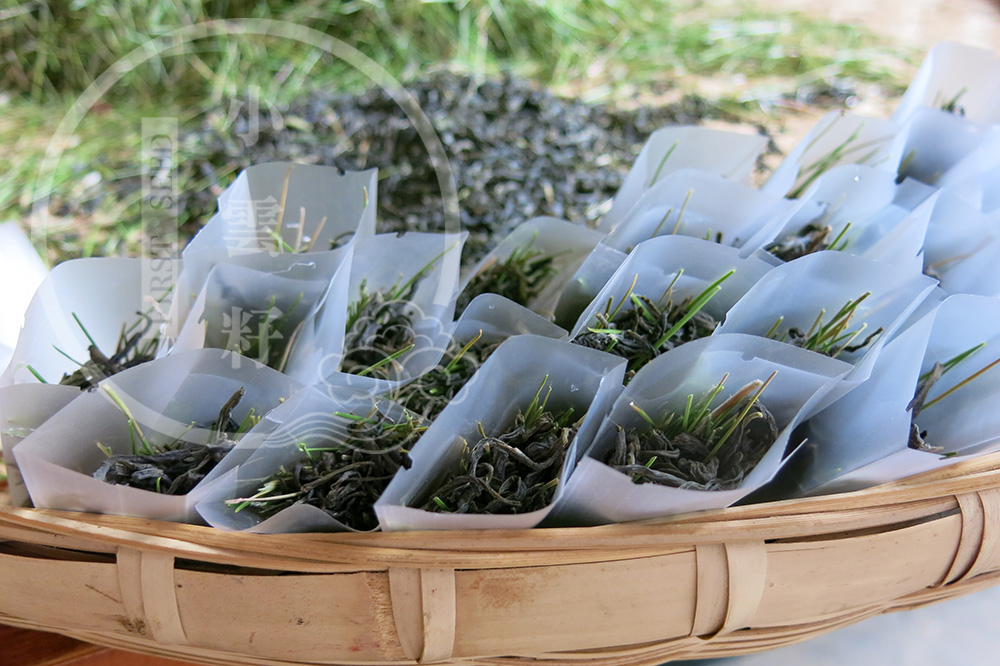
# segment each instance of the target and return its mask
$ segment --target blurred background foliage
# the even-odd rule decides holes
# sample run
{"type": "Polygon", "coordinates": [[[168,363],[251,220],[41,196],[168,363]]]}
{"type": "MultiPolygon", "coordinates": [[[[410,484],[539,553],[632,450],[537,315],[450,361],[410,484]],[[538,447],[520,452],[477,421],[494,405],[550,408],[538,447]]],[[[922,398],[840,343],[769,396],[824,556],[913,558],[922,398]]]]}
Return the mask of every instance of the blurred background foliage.
{"type": "MultiPolygon", "coordinates": [[[[75,99],[108,70],[130,56],[144,57],[180,28],[246,18],[283,21],[321,31],[357,49],[405,83],[443,68],[486,78],[509,72],[560,94],[596,103],[627,106],[666,104],[691,94],[731,118],[773,128],[782,124],[781,110],[795,104],[845,105],[861,91],[889,98],[899,93],[919,55],[892,48],[862,28],[761,8],[754,3],[702,2],[691,0],[583,0],[562,3],[537,0],[274,0],[257,2],[228,0],[5,0],[0,7],[0,145],[0,219],[29,220],[36,201],[50,204],[49,259],[132,252],[139,240],[135,190],[112,185],[137,176],[140,118],[152,115],[177,117],[182,132],[232,126],[227,110],[245,102],[248,89],[256,89],[270,107],[283,109],[312,95],[357,92],[368,84],[357,71],[320,50],[285,39],[217,34],[168,48],[127,73],[81,119],[55,168],[49,189],[36,178],[51,137],[75,99]]],[[[189,169],[185,188],[223,187],[236,172],[235,163],[214,170],[208,179],[189,169]]]]}

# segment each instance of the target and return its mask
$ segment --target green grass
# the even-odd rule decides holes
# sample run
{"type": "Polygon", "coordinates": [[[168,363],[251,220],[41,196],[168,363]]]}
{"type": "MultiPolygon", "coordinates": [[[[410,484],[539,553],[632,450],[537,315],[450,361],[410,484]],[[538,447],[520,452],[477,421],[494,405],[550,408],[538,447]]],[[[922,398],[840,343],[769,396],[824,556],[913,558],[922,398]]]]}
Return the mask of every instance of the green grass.
{"type": "MultiPolygon", "coordinates": [[[[749,83],[780,80],[786,92],[819,80],[838,78],[880,83],[891,95],[901,91],[903,76],[912,71],[914,55],[889,48],[861,28],[755,9],[752,3],[707,8],[692,0],[582,0],[570,3],[535,0],[309,0],[268,2],[169,0],[15,0],[0,11],[0,52],[9,54],[0,73],[0,146],[0,219],[27,217],[33,200],[47,195],[33,186],[48,139],[73,100],[121,57],[180,27],[209,20],[245,17],[285,21],[315,29],[349,43],[403,81],[439,66],[486,74],[506,69],[567,93],[610,102],[683,85],[693,77],[722,77],[739,72],[749,83]]],[[[139,119],[144,115],[179,116],[182,129],[218,121],[233,100],[245,99],[250,85],[260,87],[262,100],[281,105],[315,90],[354,90],[366,85],[366,77],[320,50],[278,38],[219,35],[155,57],[128,73],[84,118],[57,169],[52,194],[65,196],[93,171],[106,183],[133,177],[139,140],[139,119]]],[[[52,259],[126,252],[139,241],[133,202],[119,200],[110,187],[88,210],[62,209],[50,227],[52,259]]],[[[756,106],[752,96],[734,89],[712,101],[732,112],[744,113],[756,106]]],[[[206,183],[190,173],[182,187],[205,187],[206,183]]]]}
{"type": "MultiPolygon", "coordinates": [[[[622,82],[634,85],[688,73],[740,72],[750,78],[762,76],[806,77],[824,74],[881,82],[894,68],[881,43],[865,31],[853,26],[758,10],[750,2],[707,10],[691,0],[582,0],[572,3],[517,0],[358,1],[308,0],[258,3],[219,0],[203,3],[186,0],[53,0],[44,4],[27,1],[10,9],[0,23],[0,48],[17,56],[0,74],[0,87],[41,102],[63,93],[78,93],[126,53],[180,27],[214,19],[259,18],[286,21],[316,29],[349,43],[397,75],[412,75],[430,63],[449,63],[483,71],[509,67],[549,84],[622,82]]],[[[220,100],[251,82],[286,100],[312,85],[358,83],[326,55],[280,39],[217,36],[193,43],[182,57],[159,56],[127,80],[126,98],[138,92],[156,95],[169,88],[176,97],[220,100]],[[286,76],[278,74],[290,63],[304,66],[286,76]]]]}

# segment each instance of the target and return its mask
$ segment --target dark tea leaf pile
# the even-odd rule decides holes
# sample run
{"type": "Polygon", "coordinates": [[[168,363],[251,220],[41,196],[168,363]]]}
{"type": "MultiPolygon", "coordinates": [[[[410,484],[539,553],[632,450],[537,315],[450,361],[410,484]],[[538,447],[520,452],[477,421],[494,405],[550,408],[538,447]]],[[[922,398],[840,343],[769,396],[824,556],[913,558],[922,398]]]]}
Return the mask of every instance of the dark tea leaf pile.
{"type": "Polygon", "coordinates": [[[266,480],[253,497],[227,501],[237,511],[248,509],[265,518],[297,503],[309,504],[325,511],[333,518],[353,529],[365,531],[374,529],[379,525],[373,506],[399,468],[410,466],[409,450],[427,427],[409,415],[399,422],[394,422],[376,410],[363,417],[342,413],[335,414],[349,421],[345,438],[338,442],[331,441],[310,445],[299,443],[304,456],[290,469],[282,468],[266,480]]]}
{"type": "Polygon", "coordinates": [[[613,311],[611,301],[604,312],[596,315],[597,323],[574,337],[573,343],[621,356],[629,361],[625,378],[626,384],[650,360],[679,345],[711,335],[719,322],[702,308],[718,290],[718,286],[731,272],[696,297],[686,298],[675,303],[670,288],[658,303],[646,296],[633,294],[631,287],[613,311]],[[627,300],[632,307],[622,308],[627,300]]]}
{"type": "Polygon", "coordinates": [[[59,383],[63,385],[75,386],[85,390],[95,387],[101,380],[154,359],[160,343],[160,334],[149,335],[153,321],[147,314],[138,313],[140,317],[133,325],[127,328],[123,325],[113,354],[109,357],[103,353],[74,313],[74,319],[91,343],[88,349],[89,360],[85,362],[74,372],[63,376],[59,383]]]}
{"type": "Polygon", "coordinates": [[[489,342],[481,341],[481,331],[479,336],[463,346],[454,341],[449,347],[440,364],[401,388],[392,396],[395,402],[411,412],[429,422],[435,419],[496,349],[501,341],[489,342]]]}
{"type": "Polygon", "coordinates": [[[498,294],[522,306],[528,306],[533,299],[540,294],[548,282],[558,271],[554,263],[554,257],[532,247],[528,244],[513,251],[509,257],[485,267],[476,274],[458,297],[456,312],[460,314],[476,296],[486,293],[498,294]]]}
{"type": "Polygon", "coordinates": [[[647,422],[648,427],[627,429],[617,425],[615,443],[604,459],[607,465],[631,477],[636,484],[653,483],[685,489],[702,490],[729,490],[737,487],[759,462],[777,438],[779,431],[775,418],[758,399],[771,379],[764,382],[758,381],[749,383],[713,410],[710,405],[723,389],[722,381],[697,401],[690,395],[685,411],[668,414],[661,422],[655,422],[637,406],[633,406],[647,422]]]}
{"type": "MultiPolygon", "coordinates": [[[[216,421],[204,427],[209,433],[209,441],[204,444],[177,441],[171,444],[160,446],[153,445],[144,439],[137,452],[130,455],[112,455],[93,473],[93,477],[114,485],[124,485],[168,495],[184,495],[190,492],[235,446],[240,436],[250,428],[254,421],[253,410],[241,424],[233,420],[231,414],[245,395],[242,387],[224,405],[216,421]]],[[[130,421],[130,429],[134,431],[138,428],[130,421]]]]}
{"type": "Polygon", "coordinates": [[[547,397],[540,400],[541,388],[526,411],[518,413],[511,427],[497,435],[488,435],[480,425],[480,439],[470,445],[466,443],[459,466],[449,472],[421,509],[437,512],[489,514],[521,514],[541,509],[551,504],[568,449],[584,417],[576,418],[572,409],[557,413],[546,410],[547,397]]]}

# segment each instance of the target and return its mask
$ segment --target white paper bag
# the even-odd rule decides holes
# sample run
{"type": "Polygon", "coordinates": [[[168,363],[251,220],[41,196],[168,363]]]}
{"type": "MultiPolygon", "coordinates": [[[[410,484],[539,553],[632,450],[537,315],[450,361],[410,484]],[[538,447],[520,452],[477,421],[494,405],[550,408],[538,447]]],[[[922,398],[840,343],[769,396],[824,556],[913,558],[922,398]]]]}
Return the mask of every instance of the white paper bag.
{"type": "Polygon", "coordinates": [[[559,297],[574,274],[594,248],[604,237],[603,233],[566,221],[548,217],[539,217],[524,222],[512,231],[464,277],[462,285],[463,299],[468,297],[466,290],[471,282],[498,264],[505,262],[515,253],[538,253],[537,259],[550,258],[553,274],[537,287],[538,293],[526,303],[520,303],[543,316],[552,317],[559,297]]]}
{"type": "Polygon", "coordinates": [[[596,324],[596,315],[605,311],[609,302],[613,304],[623,303],[622,310],[627,311],[634,307],[625,299],[629,293],[656,301],[665,295],[672,284],[673,303],[678,303],[687,298],[694,298],[730,271],[735,271],[720,286],[719,290],[702,310],[720,322],[731,307],[774,266],[758,256],[741,257],[738,249],[695,238],[680,236],[665,236],[648,240],[639,244],[593,300],[577,321],[570,334],[571,340],[596,324]]]}
{"type": "Polygon", "coordinates": [[[23,321],[23,316],[35,291],[44,279],[47,271],[39,256],[19,227],[13,223],[0,224],[0,370],[6,368],[12,356],[23,321]]]}
{"type": "Polygon", "coordinates": [[[928,406],[915,420],[919,428],[927,431],[927,444],[941,448],[935,453],[908,447],[912,415],[909,409],[919,378],[935,366],[985,342],[985,346],[948,372],[930,389],[931,400],[1000,356],[1000,301],[988,297],[952,296],[900,334],[884,347],[867,381],[807,422],[806,441],[773,485],[772,493],[785,496],[822,494],[855,490],[944,466],[1000,447],[1000,418],[992,406],[1000,389],[1000,371],[990,370],[939,403],[928,406]]]}
{"type": "Polygon", "coordinates": [[[132,454],[132,431],[129,419],[113,399],[116,395],[128,408],[145,437],[156,446],[177,441],[200,443],[208,442],[212,433],[204,426],[215,421],[226,401],[242,387],[246,394],[233,411],[233,419],[241,423],[252,409],[256,415],[264,415],[302,388],[296,381],[245,358],[235,364],[233,354],[216,350],[202,350],[169,356],[122,372],[102,382],[98,389],[83,393],[23,440],[13,451],[35,507],[114,514],[181,522],[200,522],[194,508],[202,492],[225,467],[208,474],[188,495],[172,496],[125,486],[109,484],[90,476],[107,458],[98,443],[116,454],[132,454]]]}
{"type": "Polygon", "coordinates": [[[834,168],[820,176],[803,196],[803,206],[772,239],[751,239],[748,244],[752,246],[763,245],[775,250],[771,243],[786,246],[797,242],[806,247],[808,240],[798,238],[807,226],[821,227],[828,226],[830,231],[824,241],[829,246],[837,245],[837,250],[897,264],[910,270],[920,270],[920,252],[926,221],[924,217],[910,217],[908,206],[897,203],[900,188],[891,172],[863,165],[845,164],[834,168]]]}
{"type": "Polygon", "coordinates": [[[910,177],[932,185],[942,183],[949,172],[956,168],[967,169],[963,162],[975,160],[974,156],[985,143],[996,146],[1000,135],[995,125],[989,123],[975,122],[956,114],[933,108],[921,107],[914,110],[900,130],[905,142],[898,174],[903,177],[910,177]]]}
{"type": "Polygon", "coordinates": [[[785,159],[763,187],[762,191],[778,196],[800,197],[817,178],[838,165],[849,164],[862,164],[883,169],[895,174],[902,155],[902,143],[897,125],[888,120],[864,117],[840,111],[829,111],[785,159]]]}
{"type": "MultiPolygon", "coordinates": [[[[996,216],[984,215],[966,201],[946,189],[940,191],[922,206],[929,208],[929,217],[923,247],[924,269],[926,273],[942,280],[942,284],[950,283],[950,272],[983,249],[1000,235],[1000,226],[996,216]]],[[[954,288],[960,291],[963,287],[956,283],[954,288]]]]}
{"type": "Polygon", "coordinates": [[[89,360],[90,337],[102,353],[110,357],[115,352],[122,330],[138,325],[137,331],[144,327],[140,313],[148,314],[153,321],[142,339],[152,345],[169,306],[170,286],[156,283],[164,272],[171,276],[176,274],[176,264],[167,260],[97,258],[68,261],[56,266],[39,287],[24,314],[24,325],[6,370],[0,377],[0,436],[7,466],[12,505],[23,506],[28,500],[13,453],[14,447],[26,436],[80,394],[78,387],[58,385],[64,375],[71,375],[89,360]],[[42,384],[35,373],[47,382],[42,384]]]}
{"type": "Polygon", "coordinates": [[[562,525],[592,525],[660,517],[693,511],[726,507],[737,501],[772,478],[781,465],[790,432],[816,408],[824,396],[835,388],[850,367],[842,362],[769,340],[742,335],[720,335],[691,342],[658,357],[640,371],[620,396],[601,425],[591,445],[571,476],[550,521],[562,525]],[[617,428],[642,428],[647,424],[632,405],[637,406],[652,418],[658,419],[669,413],[683,411],[688,395],[695,395],[695,401],[728,375],[723,393],[712,404],[717,406],[745,384],[756,380],[765,381],[776,371],[773,379],[760,396],[760,401],[774,416],[779,433],[775,442],[737,488],[730,490],[705,491],[650,484],[635,484],[632,478],[604,464],[603,460],[614,444],[617,428]]]}
{"type": "MultiPolygon", "coordinates": [[[[108,258],[69,260],[55,267],[38,289],[24,316],[24,326],[9,366],[0,379],[0,386],[39,382],[29,366],[48,382],[57,383],[63,375],[76,371],[80,366],[70,358],[83,363],[89,359],[90,337],[106,356],[114,352],[123,328],[128,329],[140,322],[142,313],[148,313],[155,324],[165,319],[169,303],[169,287],[155,294],[151,293],[149,276],[155,273],[153,264],[164,260],[108,258]]],[[[156,336],[156,331],[153,325],[146,336],[156,336]]]]}
{"type": "Polygon", "coordinates": [[[355,233],[360,237],[374,235],[378,177],[375,169],[358,172],[344,172],[332,167],[276,162],[252,166],[241,173],[219,198],[219,211],[188,245],[184,253],[209,247],[225,248],[233,255],[285,250],[289,252],[330,250],[332,242],[344,245],[355,233]]]}
{"type": "Polygon", "coordinates": [[[446,407],[412,450],[413,467],[399,471],[375,506],[383,530],[443,529],[516,529],[536,526],[547,516],[553,505],[529,513],[485,515],[431,512],[416,508],[427,500],[426,495],[460,462],[465,441],[476,442],[480,439],[479,426],[488,434],[499,433],[511,424],[519,410],[526,409],[543,384],[552,388],[546,407],[556,413],[572,407],[577,415],[586,415],[566,456],[553,502],[557,502],[581,450],[587,446],[597,427],[620,392],[624,369],[624,362],[617,357],[556,340],[525,335],[504,342],[462,390],[453,405],[446,407]]]}
{"type": "MultiPolygon", "coordinates": [[[[337,284],[347,283],[347,290],[327,291],[317,323],[330,332],[323,336],[324,345],[322,359],[317,367],[322,382],[373,393],[382,393],[428,370],[437,364],[449,340],[459,282],[460,255],[467,234],[439,234],[410,232],[400,236],[393,234],[379,235],[357,242],[351,261],[349,279],[335,280],[337,284]],[[362,283],[369,294],[380,290],[386,293],[403,288],[414,279],[414,291],[407,301],[406,312],[410,320],[414,347],[393,362],[387,378],[345,372],[343,361],[349,351],[345,349],[344,327],[340,329],[340,342],[332,338],[340,317],[360,301],[362,283]]],[[[344,314],[344,322],[351,324],[344,314]]]]}
{"type": "Polygon", "coordinates": [[[823,324],[828,324],[849,301],[855,301],[870,291],[869,296],[857,306],[846,331],[856,331],[864,326],[853,342],[858,344],[881,327],[883,332],[866,347],[855,352],[844,351],[837,356],[855,366],[845,387],[850,386],[867,378],[879,350],[893,333],[934,289],[935,280],[921,274],[904,272],[895,266],[835,251],[824,251],[805,256],[777,267],[766,274],[729,312],[724,323],[716,330],[716,334],[737,333],[766,336],[770,330],[779,340],[791,327],[807,333],[824,310],[823,324]]]}
{"type": "Polygon", "coordinates": [[[613,248],[627,253],[641,242],[657,236],[676,234],[712,240],[728,246],[745,248],[748,253],[758,248],[746,246],[747,241],[770,229],[772,235],[784,226],[802,204],[767,193],[708,172],[682,169],[662,178],[646,191],[621,222],[602,242],[613,248]]]}
{"type": "Polygon", "coordinates": [[[633,166],[615,197],[610,210],[601,220],[599,229],[606,232],[615,228],[644,193],[662,178],[679,169],[695,169],[714,173],[737,182],[747,183],[758,158],[767,144],[767,138],[761,135],[722,131],[698,126],[664,127],[653,133],[644,145],[633,166]]]}
{"type": "Polygon", "coordinates": [[[1000,66],[995,55],[990,51],[954,43],[946,42],[935,46],[929,51],[891,119],[900,124],[909,119],[919,107],[940,108],[951,105],[955,111],[974,121],[995,122],[999,120],[1000,66]]]}
{"type": "MultiPolygon", "coordinates": [[[[179,333],[169,353],[178,353],[197,349],[210,348],[232,351],[284,372],[298,332],[312,308],[329,285],[322,279],[298,280],[253,270],[235,265],[219,265],[213,269],[184,326],[179,333]]],[[[312,377],[304,376],[301,381],[307,381],[312,377]]]]}
{"type": "Polygon", "coordinates": [[[481,294],[472,301],[455,325],[447,348],[438,352],[441,356],[437,365],[406,383],[391,388],[385,395],[392,400],[422,417],[432,421],[433,415],[418,406],[430,404],[439,405],[447,398],[447,404],[455,404],[458,399],[459,382],[448,382],[448,393],[432,393],[435,397],[433,401],[424,400],[427,396],[424,391],[441,391],[442,373],[448,372],[448,367],[459,354],[466,360],[459,362],[460,374],[449,376],[469,378],[485,360],[482,354],[491,353],[504,341],[517,335],[534,335],[560,340],[567,340],[567,331],[528,309],[496,294],[481,294]],[[464,351],[464,346],[470,346],[469,351],[464,351]]]}

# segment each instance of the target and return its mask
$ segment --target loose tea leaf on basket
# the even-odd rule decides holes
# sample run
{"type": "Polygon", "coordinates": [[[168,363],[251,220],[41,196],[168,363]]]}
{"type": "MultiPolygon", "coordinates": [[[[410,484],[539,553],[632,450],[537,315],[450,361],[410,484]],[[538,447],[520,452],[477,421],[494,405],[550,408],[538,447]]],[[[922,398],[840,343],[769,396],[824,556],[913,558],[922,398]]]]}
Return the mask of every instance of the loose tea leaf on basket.
{"type": "Polygon", "coordinates": [[[557,274],[558,270],[554,263],[555,257],[540,250],[532,249],[537,234],[525,245],[517,248],[504,260],[494,262],[476,274],[458,297],[456,312],[461,313],[475,297],[485,293],[493,293],[503,296],[520,305],[527,306],[539,294],[551,278],[557,274]]]}
{"type": "Polygon", "coordinates": [[[252,409],[240,423],[233,420],[232,413],[244,396],[244,389],[240,388],[222,407],[216,420],[203,427],[211,432],[205,444],[184,443],[179,439],[165,445],[155,445],[148,440],[129,409],[113,390],[105,385],[104,389],[127,418],[133,450],[132,455],[112,455],[93,473],[92,477],[114,485],[124,485],[168,495],[184,495],[190,492],[233,448],[241,436],[259,421],[252,409]]]}
{"type": "MultiPolygon", "coordinates": [[[[73,318],[90,343],[88,350],[89,360],[82,363],[74,359],[58,348],[55,350],[81,366],[72,373],[64,375],[58,384],[78,387],[85,390],[95,387],[101,380],[154,359],[160,342],[160,337],[158,333],[148,336],[153,324],[153,320],[148,313],[138,313],[139,319],[128,327],[123,324],[114,353],[109,356],[104,354],[77,315],[73,313],[73,318]]],[[[33,369],[29,367],[36,377],[45,382],[33,369]]]]}
{"type": "Polygon", "coordinates": [[[832,236],[833,230],[831,226],[827,224],[810,223],[802,228],[797,234],[771,244],[766,247],[766,251],[786,262],[823,250],[842,251],[846,249],[849,239],[843,237],[851,227],[851,223],[847,223],[836,236],[832,236]]]}
{"type": "Polygon", "coordinates": [[[849,330],[852,319],[861,303],[872,294],[869,290],[856,299],[849,300],[828,322],[824,323],[825,309],[821,310],[808,331],[804,332],[800,328],[793,327],[779,335],[778,331],[785,317],[779,317],[764,337],[787,343],[835,358],[844,352],[851,353],[864,349],[878,338],[884,330],[880,327],[858,343],[852,344],[867,328],[866,322],[854,331],[849,330]]]}
{"type": "Polygon", "coordinates": [[[350,305],[344,345],[344,354],[341,366],[342,371],[350,374],[365,375],[386,379],[390,379],[398,368],[397,359],[413,347],[416,339],[411,312],[412,307],[409,299],[412,295],[413,285],[404,291],[401,287],[369,292],[364,281],[360,289],[360,298],[350,305]]]}
{"type": "Polygon", "coordinates": [[[907,406],[907,410],[911,412],[910,433],[908,443],[909,448],[930,452],[941,452],[942,447],[930,445],[927,441],[928,431],[922,429],[917,425],[916,421],[922,411],[949,396],[1000,363],[1000,358],[997,359],[971,374],[934,398],[929,400],[929,394],[934,385],[945,374],[966,360],[987,344],[981,343],[942,363],[935,363],[930,370],[920,376],[913,398],[907,406]]]}
{"type": "Polygon", "coordinates": [[[636,484],[651,483],[693,490],[729,490],[737,487],[761,459],[780,434],[774,417],[759,401],[760,396],[777,373],[772,373],[766,381],[756,380],[747,384],[713,410],[711,404],[723,390],[726,377],[696,401],[693,394],[689,395],[684,411],[667,414],[658,422],[633,403],[634,408],[648,424],[646,428],[625,430],[621,425],[617,427],[615,444],[604,459],[607,465],[631,477],[636,484]]]}
{"type": "Polygon", "coordinates": [[[334,415],[350,421],[345,439],[329,446],[298,444],[304,456],[292,469],[283,467],[263,482],[257,493],[250,497],[227,500],[226,504],[238,511],[250,509],[262,517],[269,517],[294,504],[303,503],[317,507],[350,528],[365,531],[375,529],[379,522],[372,507],[399,468],[410,466],[409,451],[426,428],[425,424],[408,414],[398,423],[374,410],[364,417],[341,412],[334,415]]]}
{"type": "Polygon", "coordinates": [[[480,424],[479,429],[480,439],[470,445],[466,442],[459,465],[450,471],[438,487],[429,493],[429,498],[420,508],[434,512],[490,514],[521,514],[541,509],[551,504],[568,449],[584,417],[576,418],[573,408],[556,414],[546,408],[551,389],[542,398],[542,393],[548,381],[547,375],[526,410],[519,412],[510,427],[496,435],[488,435],[480,424]]]}
{"type": "Polygon", "coordinates": [[[702,308],[721,290],[722,283],[736,272],[732,269],[696,296],[687,298],[675,303],[672,295],[673,287],[684,272],[680,270],[663,295],[656,301],[633,292],[638,275],[618,304],[613,306],[613,299],[609,299],[604,312],[596,314],[597,324],[574,337],[573,343],[617,355],[629,360],[625,380],[626,385],[640,368],[657,356],[677,346],[712,334],[719,322],[702,308]],[[632,308],[622,309],[626,302],[631,302],[632,308]]]}
{"type": "Polygon", "coordinates": [[[440,364],[399,389],[392,397],[395,402],[428,422],[434,420],[496,349],[502,341],[488,342],[482,340],[482,330],[464,346],[456,342],[451,343],[440,364]]]}
{"type": "Polygon", "coordinates": [[[341,371],[346,373],[383,379],[390,379],[398,375],[401,368],[398,360],[415,346],[417,337],[413,322],[414,308],[411,301],[420,282],[435,263],[448,252],[451,247],[435,257],[402,285],[398,282],[389,288],[369,291],[366,279],[361,282],[358,299],[349,304],[341,371]]]}

